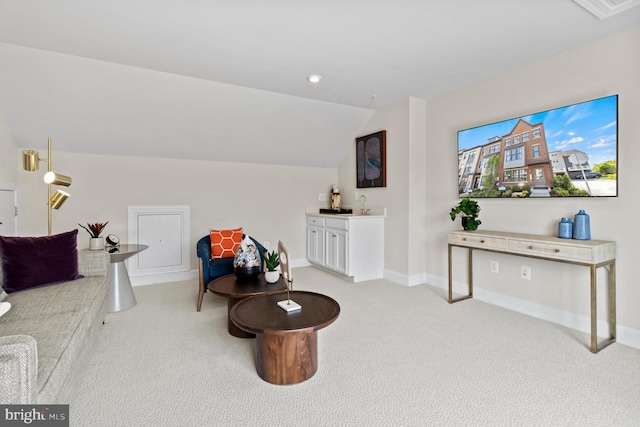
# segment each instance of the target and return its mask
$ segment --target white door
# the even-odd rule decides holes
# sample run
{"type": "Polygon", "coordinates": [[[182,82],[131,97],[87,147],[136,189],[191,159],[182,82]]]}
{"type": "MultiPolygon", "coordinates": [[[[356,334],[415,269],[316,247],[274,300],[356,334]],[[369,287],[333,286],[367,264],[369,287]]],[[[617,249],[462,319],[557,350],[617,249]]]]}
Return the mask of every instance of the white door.
{"type": "Polygon", "coordinates": [[[0,235],[5,236],[15,236],[17,232],[16,201],[16,195],[15,190],[9,190],[0,188],[0,235]]]}

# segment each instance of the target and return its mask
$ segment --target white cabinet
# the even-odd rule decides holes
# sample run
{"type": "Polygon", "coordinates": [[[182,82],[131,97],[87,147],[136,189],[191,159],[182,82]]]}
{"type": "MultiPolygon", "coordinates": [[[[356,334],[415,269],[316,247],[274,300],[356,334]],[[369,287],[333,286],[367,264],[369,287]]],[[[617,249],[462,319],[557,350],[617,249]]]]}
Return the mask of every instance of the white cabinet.
{"type": "Polygon", "coordinates": [[[320,265],[324,265],[324,243],[325,239],[324,234],[324,221],[315,221],[320,225],[308,224],[307,229],[307,257],[310,263],[320,265]]]}
{"type": "Polygon", "coordinates": [[[355,282],[382,278],[384,267],[384,215],[361,216],[357,215],[319,215],[307,214],[307,258],[310,263],[335,273],[349,277],[355,282]]]}

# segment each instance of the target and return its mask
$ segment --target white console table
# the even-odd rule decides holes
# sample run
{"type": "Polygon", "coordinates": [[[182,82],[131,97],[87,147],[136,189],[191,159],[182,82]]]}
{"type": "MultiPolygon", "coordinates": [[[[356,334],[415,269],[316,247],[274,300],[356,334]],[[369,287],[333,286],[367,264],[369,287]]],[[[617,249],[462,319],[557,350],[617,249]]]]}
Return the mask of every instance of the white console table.
{"type": "Polygon", "coordinates": [[[595,353],[616,341],[616,305],[615,282],[615,242],[608,241],[561,239],[557,237],[493,231],[460,231],[449,232],[448,239],[448,302],[452,303],[473,297],[473,250],[479,250],[495,252],[586,266],[590,268],[591,316],[591,337],[590,348],[591,352],[595,353]],[[598,348],[597,335],[597,316],[596,269],[600,267],[608,268],[609,302],[609,339],[598,348]],[[457,298],[453,298],[452,267],[452,247],[468,248],[468,294],[457,298]]]}

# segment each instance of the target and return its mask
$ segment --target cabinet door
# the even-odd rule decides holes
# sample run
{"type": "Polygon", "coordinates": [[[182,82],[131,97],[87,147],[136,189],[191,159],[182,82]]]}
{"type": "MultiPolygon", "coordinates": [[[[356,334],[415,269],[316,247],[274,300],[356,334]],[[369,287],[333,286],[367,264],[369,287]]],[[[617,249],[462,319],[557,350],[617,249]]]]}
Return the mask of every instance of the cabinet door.
{"type": "Polygon", "coordinates": [[[320,265],[324,265],[324,237],[323,233],[324,229],[317,227],[307,227],[307,259],[312,263],[320,265]]]}
{"type": "Polygon", "coordinates": [[[325,266],[337,272],[344,274],[348,274],[348,232],[344,230],[326,229],[325,231],[326,251],[325,266]]]}

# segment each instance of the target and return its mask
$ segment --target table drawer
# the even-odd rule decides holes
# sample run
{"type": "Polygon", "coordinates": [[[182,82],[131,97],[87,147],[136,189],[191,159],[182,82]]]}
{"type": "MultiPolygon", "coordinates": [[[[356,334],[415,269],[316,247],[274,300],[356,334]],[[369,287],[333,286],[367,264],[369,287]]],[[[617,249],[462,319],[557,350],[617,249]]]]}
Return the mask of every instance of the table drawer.
{"type": "Polygon", "coordinates": [[[509,251],[522,254],[522,255],[541,256],[552,258],[576,260],[579,261],[592,261],[593,256],[591,248],[585,247],[568,246],[560,244],[534,242],[525,240],[509,239],[508,246],[509,251]]]}
{"type": "Polygon", "coordinates": [[[507,246],[506,243],[506,239],[502,238],[489,237],[480,235],[474,235],[470,233],[460,233],[462,234],[451,233],[449,236],[449,243],[486,249],[489,250],[505,250],[507,246]]]}

